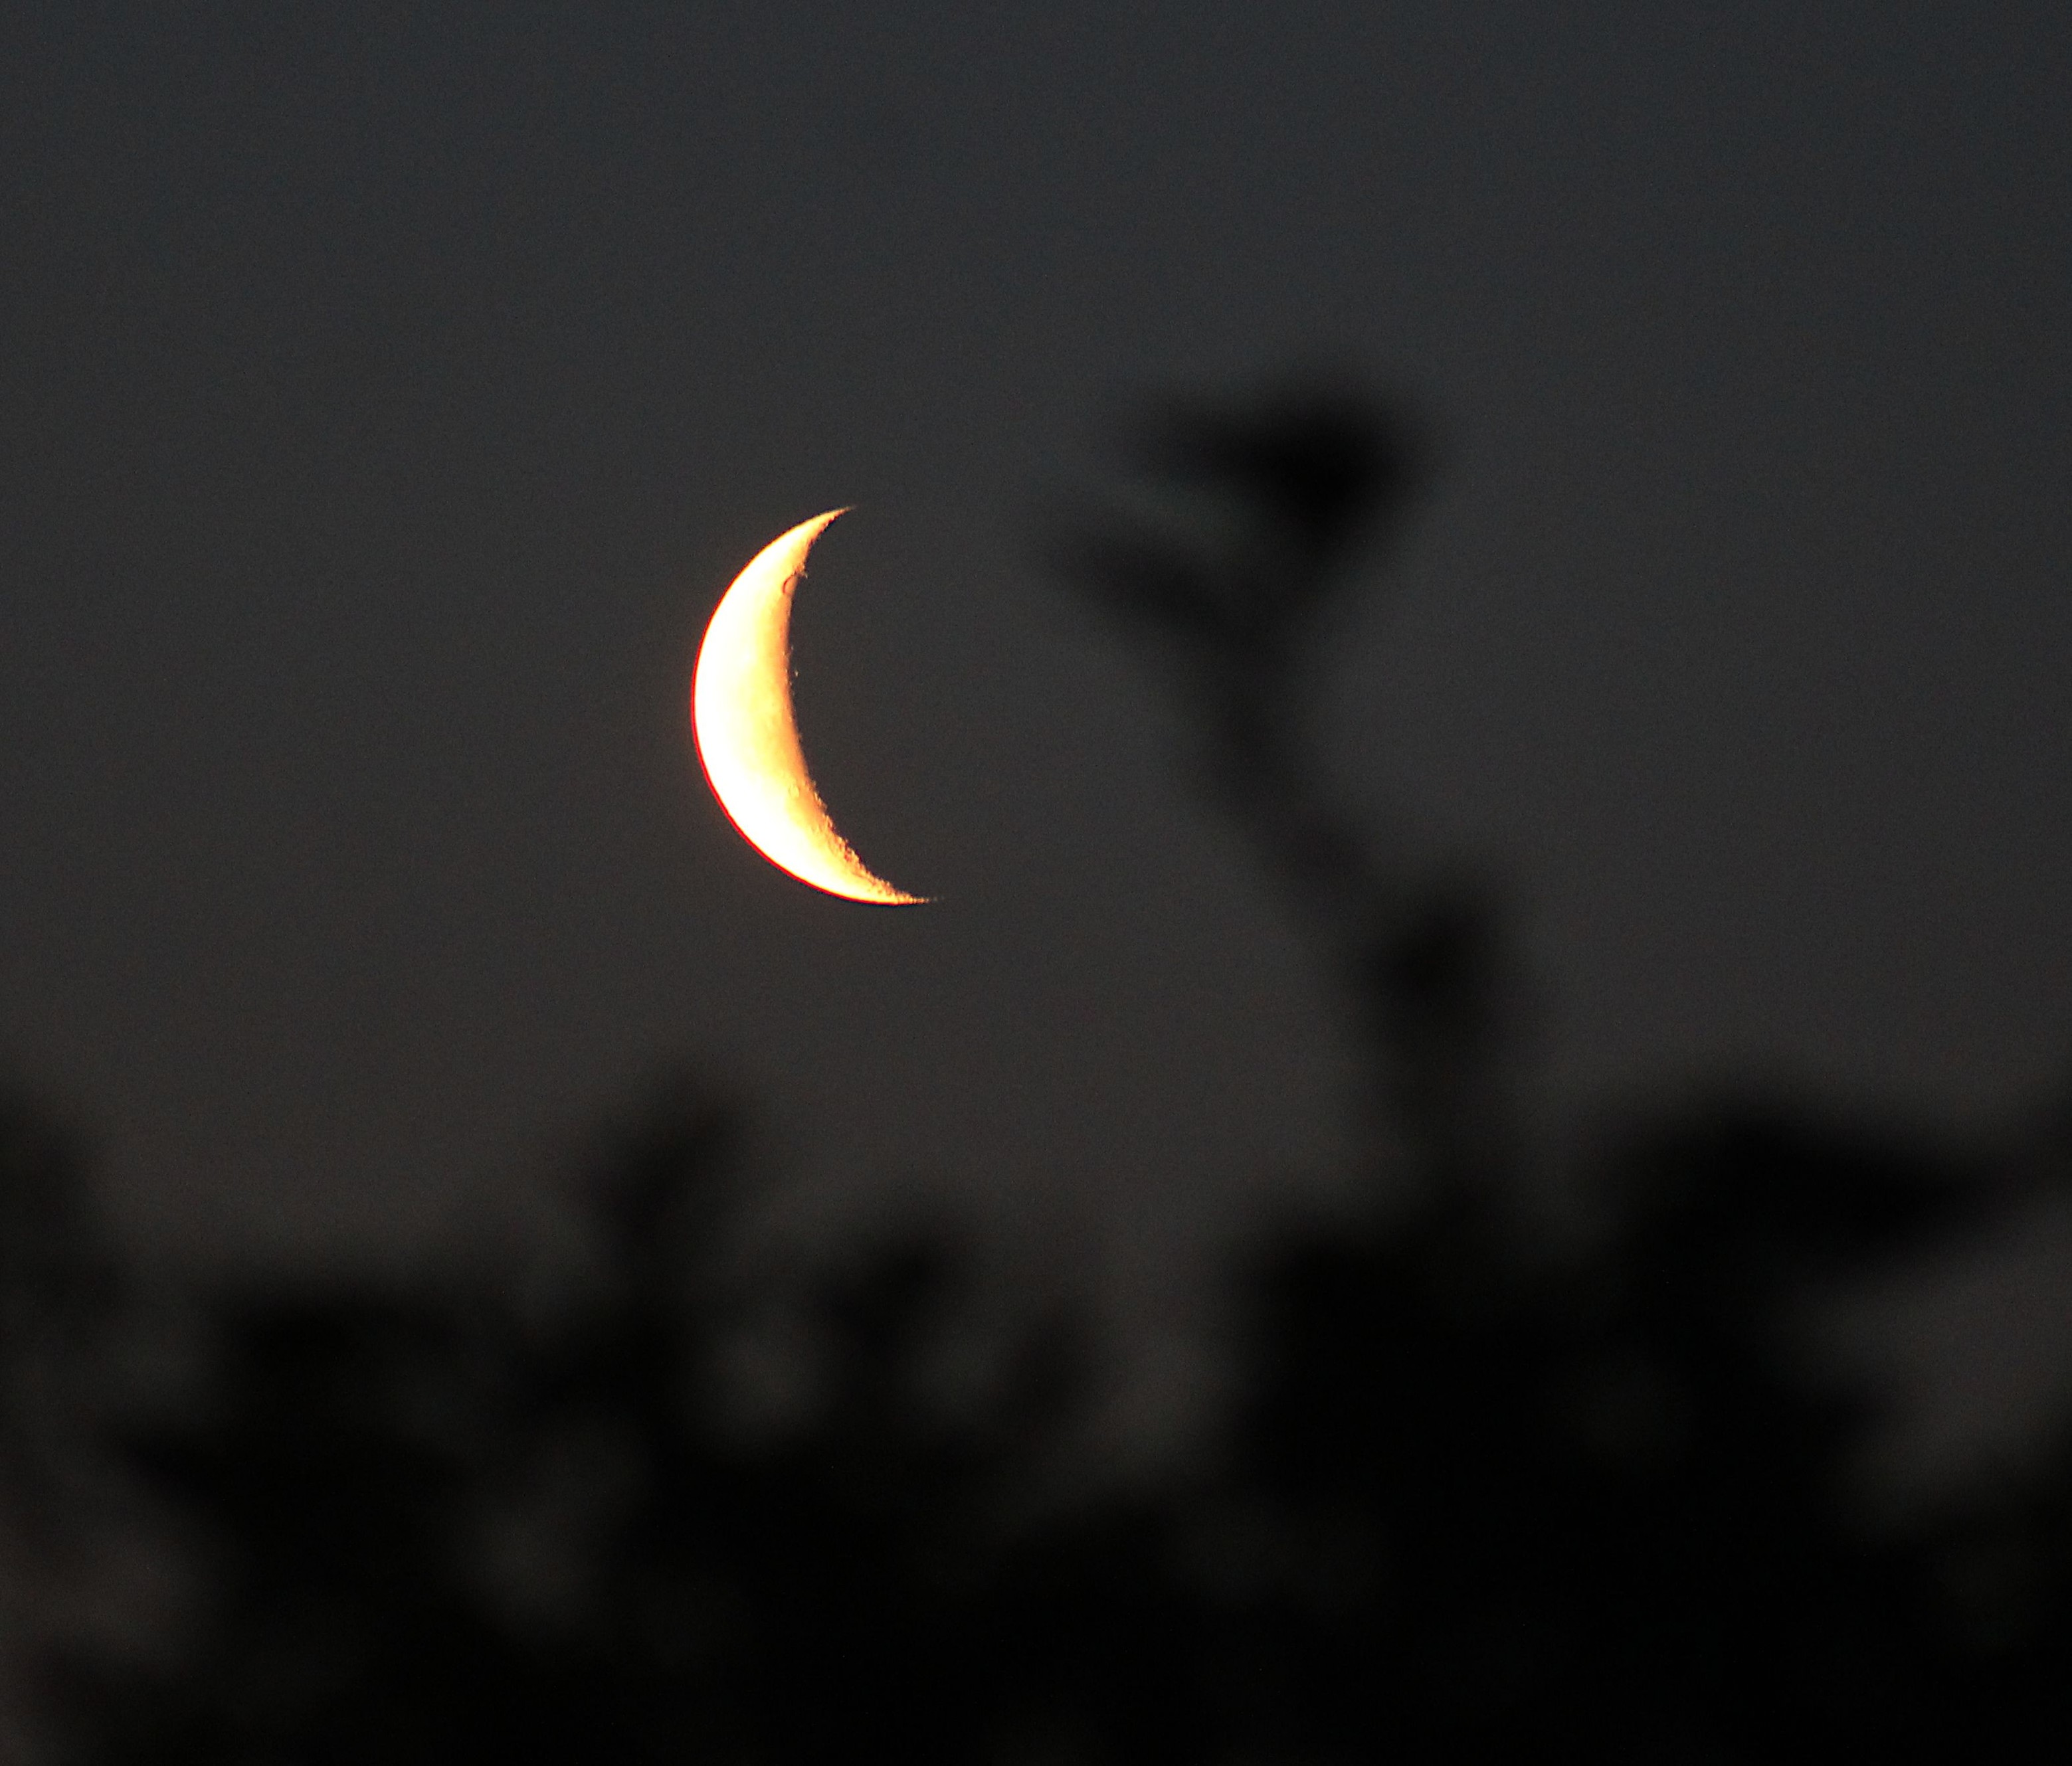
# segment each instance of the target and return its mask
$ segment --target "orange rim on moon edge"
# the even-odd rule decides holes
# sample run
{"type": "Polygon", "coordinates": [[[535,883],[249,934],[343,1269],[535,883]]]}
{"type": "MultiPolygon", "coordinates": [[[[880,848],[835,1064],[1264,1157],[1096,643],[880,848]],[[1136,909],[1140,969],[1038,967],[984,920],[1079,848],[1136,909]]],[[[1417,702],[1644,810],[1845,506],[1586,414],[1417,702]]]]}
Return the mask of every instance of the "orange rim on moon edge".
{"type": "Polygon", "coordinates": [[[758,552],[730,586],[709,622],[696,664],[691,717],[700,759],[713,794],[742,836],[767,860],[803,882],[841,897],[880,906],[917,905],[928,899],[903,892],[870,872],[836,829],[808,769],[796,729],[791,699],[789,629],[793,596],[805,573],[806,556],[824,530],[846,510],[837,509],[798,524],[758,552]]]}

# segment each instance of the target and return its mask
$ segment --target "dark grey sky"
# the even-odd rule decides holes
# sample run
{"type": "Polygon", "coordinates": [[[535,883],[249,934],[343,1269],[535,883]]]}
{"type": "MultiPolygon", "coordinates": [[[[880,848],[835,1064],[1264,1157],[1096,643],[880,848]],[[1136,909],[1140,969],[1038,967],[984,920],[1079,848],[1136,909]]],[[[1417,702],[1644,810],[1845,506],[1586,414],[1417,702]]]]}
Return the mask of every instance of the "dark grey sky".
{"type": "Polygon", "coordinates": [[[1038,568],[1038,511],[1058,486],[1102,483],[1113,422],[1154,389],[1240,392],[1291,363],[1341,364],[1415,393],[1444,437],[1443,470],[1396,569],[1334,634],[1315,734],[1350,802],[1508,869],[1539,976],[1549,1082],[1585,1095],[1753,1052],[1832,1083],[1973,1111],[2035,1095],[2072,1053],[2072,17],[2061,4],[1429,6],[634,6],[14,7],[1,63],[0,1065],[87,1111],[125,1218],[166,1242],[408,1240],[464,1196],[495,1196],[678,1058],[710,1064],[764,1096],[776,1148],[823,1177],[918,1166],[1020,1207],[1098,1182],[1127,1237],[1208,1228],[1257,1172],[1330,1156],[1334,1049],[1291,935],[1220,825],[1193,801],[1157,685],[1038,568]],[[799,614],[800,719],[824,793],[868,863],[943,905],[886,914],[812,895],[746,852],[704,792],[684,717],[701,622],[734,569],[784,526],[843,503],[799,614]]]}

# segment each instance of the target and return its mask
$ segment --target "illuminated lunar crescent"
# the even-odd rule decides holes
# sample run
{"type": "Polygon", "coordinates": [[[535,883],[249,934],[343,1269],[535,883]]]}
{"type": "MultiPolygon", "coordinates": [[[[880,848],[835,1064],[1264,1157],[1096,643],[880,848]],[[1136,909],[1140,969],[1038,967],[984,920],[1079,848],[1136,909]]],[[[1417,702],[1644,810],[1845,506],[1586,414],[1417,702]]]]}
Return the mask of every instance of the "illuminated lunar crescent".
{"type": "Polygon", "coordinates": [[[798,879],[837,897],[880,905],[909,905],[926,900],[902,891],[871,873],[836,829],[806,766],[792,709],[788,634],[792,600],[813,543],[844,509],[804,521],[758,552],[729,588],[709,623],[696,666],[691,713],[697,744],[710,788],[741,834],[767,859],[798,879]]]}

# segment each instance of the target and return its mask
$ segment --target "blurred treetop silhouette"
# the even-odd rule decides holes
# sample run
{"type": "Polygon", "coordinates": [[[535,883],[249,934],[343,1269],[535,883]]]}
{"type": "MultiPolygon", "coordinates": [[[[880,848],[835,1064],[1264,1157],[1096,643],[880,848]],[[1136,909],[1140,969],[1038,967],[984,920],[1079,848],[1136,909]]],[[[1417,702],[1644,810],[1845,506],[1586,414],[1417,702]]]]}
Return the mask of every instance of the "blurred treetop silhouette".
{"type": "Polygon", "coordinates": [[[972,1313],[978,1264],[949,1222],[910,1223],[791,1293],[803,1398],[772,1422],[743,1423],[743,1349],[772,1297],[744,1288],[726,1254],[746,1204],[740,1111],[693,1088],[660,1101],[581,1187],[602,1273],[542,1312],[493,1267],[402,1283],[208,1292],[204,1389],[152,1411],[96,1400],[107,1333],[150,1305],[99,1248],[79,1173],[27,1106],[0,1108],[0,1466],[27,1564],[13,1641],[50,1759],[115,1764],[519,1760],[929,1761],[2051,1760],[2072,1756],[2072,1439],[2028,1481],[1988,1486],[1903,1526],[1875,1526],[1850,1493],[1879,1397],[1815,1378],[1786,1324],[1794,1298],[2000,1220],[2054,1168],[1949,1152],[1791,1096],[1730,1095],[1636,1116],[1606,1139],[1592,1179],[1611,1223],[1586,1244],[1548,1247],[1515,1203],[1531,1152],[1512,1105],[1516,987],[1494,896],[1471,875],[1424,873],[1334,811],[1301,750],[1295,710],[1317,618],[1406,515],[1421,469],[1408,425],[1386,406],[1332,391],[1168,413],[1144,436],[1144,464],[1229,517],[1213,543],[1097,515],[1075,521],[1063,561],[1083,590],[1168,671],[1202,741],[1208,784],[1297,906],[1350,1008],[1371,1088],[1373,1163],[1411,1175],[1411,1205],[1357,1232],[1305,1226],[1234,1255],[1229,1274],[1249,1326],[1242,1377],[1215,1448],[1148,1489],[1075,1490],[1067,1478],[1100,1362],[1082,1320],[1036,1306],[980,1389],[939,1377],[972,1313]],[[80,1566],[61,1541],[152,1535],[188,1563],[174,1616],[144,1647],[49,1621],[80,1566]]]}

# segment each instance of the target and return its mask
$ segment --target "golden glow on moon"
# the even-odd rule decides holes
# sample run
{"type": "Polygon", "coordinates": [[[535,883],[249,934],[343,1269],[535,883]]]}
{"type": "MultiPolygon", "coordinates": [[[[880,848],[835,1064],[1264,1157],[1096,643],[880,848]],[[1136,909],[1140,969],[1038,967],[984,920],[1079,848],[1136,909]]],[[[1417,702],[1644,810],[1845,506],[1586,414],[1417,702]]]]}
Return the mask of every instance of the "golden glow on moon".
{"type": "Polygon", "coordinates": [[[697,745],[711,789],[741,834],[767,859],[800,881],[839,897],[880,905],[914,905],[927,899],[905,893],[870,873],[836,829],[806,766],[793,714],[788,636],[792,599],[812,544],[843,510],[837,509],[804,522],[781,536],[752,559],[724,595],[708,626],[696,666],[691,712],[697,745]]]}

